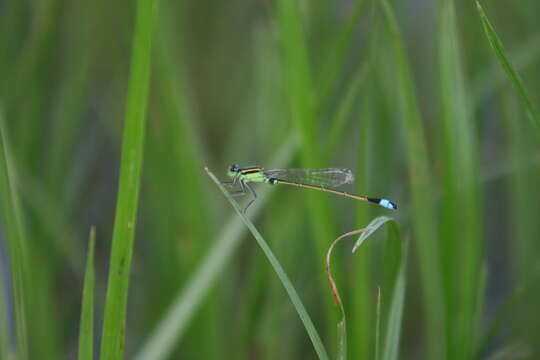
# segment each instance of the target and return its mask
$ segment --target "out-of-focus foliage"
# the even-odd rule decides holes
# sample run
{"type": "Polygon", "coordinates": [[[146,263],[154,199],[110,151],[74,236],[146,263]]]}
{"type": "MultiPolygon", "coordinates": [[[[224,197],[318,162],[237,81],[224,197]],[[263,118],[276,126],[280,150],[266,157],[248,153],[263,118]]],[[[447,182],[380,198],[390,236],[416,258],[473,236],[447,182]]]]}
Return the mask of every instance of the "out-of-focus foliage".
{"type": "MultiPolygon", "coordinates": [[[[338,314],[324,273],[324,255],[331,242],[341,234],[364,226],[377,215],[393,216],[410,246],[398,359],[481,359],[501,351],[540,358],[540,319],[536,314],[540,296],[538,277],[540,249],[540,179],[537,129],[527,119],[540,98],[540,2],[531,0],[481,3],[486,17],[481,19],[474,1],[369,0],[159,1],[154,28],[142,182],[128,298],[125,357],[129,359],[296,359],[317,357],[311,342],[271,267],[204,171],[205,165],[224,178],[229,164],[275,167],[350,167],[356,173],[356,184],[345,191],[393,199],[400,205],[397,212],[312,191],[280,186],[254,185],[260,197],[248,213],[292,280],[330,355],[335,354],[338,314]],[[529,104],[525,106],[511,84],[519,72],[529,104]]],[[[89,228],[96,225],[94,310],[96,355],[100,343],[121,160],[121,149],[137,1],[0,0],[0,116],[2,135],[0,186],[0,357],[19,351],[19,359],[76,359],[78,352],[80,319],[89,228]]],[[[349,359],[373,359],[375,355],[377,292],[388,270],[383,247],[376,240],[352,257],[345,244],[336,248],[332,267],[346,311],[349,359]]]]}

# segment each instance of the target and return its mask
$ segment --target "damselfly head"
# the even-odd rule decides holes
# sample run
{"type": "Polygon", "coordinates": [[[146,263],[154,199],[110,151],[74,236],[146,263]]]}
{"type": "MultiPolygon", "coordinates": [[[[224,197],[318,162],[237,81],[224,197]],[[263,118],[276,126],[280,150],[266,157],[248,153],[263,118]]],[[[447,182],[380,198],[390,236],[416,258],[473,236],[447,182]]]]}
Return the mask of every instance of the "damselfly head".
{"type": "Polygon", "coordinates": [[[228,170],[228,174],[230,177],[234,177],[235,176],[239,173],[240,169],[239,169],[238,165],[234,164],[230,166],[228,170]]]}

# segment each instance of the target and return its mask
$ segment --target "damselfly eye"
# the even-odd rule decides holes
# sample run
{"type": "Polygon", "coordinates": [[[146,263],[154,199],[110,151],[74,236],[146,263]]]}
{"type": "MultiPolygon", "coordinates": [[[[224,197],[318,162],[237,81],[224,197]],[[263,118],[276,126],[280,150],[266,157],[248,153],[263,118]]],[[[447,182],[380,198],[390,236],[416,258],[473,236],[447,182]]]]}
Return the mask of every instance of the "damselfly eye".
{"type": "Polygon", "coordinates": [[[234,173],[239,171],[239,169],[237,165],[235,164],[234,164],[230,166],[229,171],[234,173]]]}

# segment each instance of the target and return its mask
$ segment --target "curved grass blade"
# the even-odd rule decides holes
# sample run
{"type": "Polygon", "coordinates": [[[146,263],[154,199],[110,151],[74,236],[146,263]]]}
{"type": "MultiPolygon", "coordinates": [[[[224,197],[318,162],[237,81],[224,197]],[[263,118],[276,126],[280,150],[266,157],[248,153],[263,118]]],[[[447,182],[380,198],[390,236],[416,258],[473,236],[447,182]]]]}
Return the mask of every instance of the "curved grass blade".
{"type": "Polygon", "coordinates": [[[359,238],[355,243],[353,247],[352,252],[354,253],[363,242],[372,234],[377,230],[384,224],[389,221],[393,221],[393,219],[389,217],[385,216],[380,216],[371,221],[370,223],[361,234],[359,238]]]}
{"type": "MultiPolygon", "coordinates": [[[[178,342],[184,334],[186,329],[209,290],[238,247],[246,229],[235,215],[227,223],[220,235],[214,242],[213,246],[185,286],[179,293],[170,306],[164,313],[161,320],[133,359],[137,360],[144,360],[148,359],[157,360],[165,359],[169,356],[178,342]]],[[[288,140],[284,142],[279,151],[270,162],[282,166],[288,164],[293,157],[298,146],[295,136],[291,135],[288,140]]],[[[255,217],[268,201],[271,192],[268,188],[260,190],[258,199],[250,209],[251,216],[255,217]]]]}
{"type": "Polygon", "coordinates": [[[336,304],[339,308],[341,313],[341,320],[337,323],[338,337],[337,359],[347,359],[347,335],[346,316],[343,304],[335,281],[331,271],[331,256],[334,248],[342,239],[362,232],[367,229],[363,228],[343,234],[334,240],[327,251],[326,258],[326,272],[328,280],[330,284],[332,295],[336,304]]]}
{"type": "Polygon", "coordinates": [[[89,241],[83,292],[79,336],[78,360],[93,360],[94,328],[94,299],[95,277],[94,259],[95,239],[95,226],[90,229],[89,241]]]}
{"type": "Polygon", "coordinates": [[[529,119],[538,132],[540,131],[540,118],[537,110],[531,101],[521,77],[510,61],[502,44],[493,27],[483,9],[479,1],[476,1],[477,9],[485,32],[489,42],[502,67],[506,73],[519,98],[523,104],[526,110],[529,119]]]}
{"type": "Polygon", "coordinates": [[[311,340],[319,359],[328,359],[328,356],[320,337],[313,324],[310,317],[302,303],[299,296],[287,275],[279,262],[262,236],[251,221],[247,218],[239,204],[233,198],[229,192],[215,176],[215,175],[206,168],[205,170],[227,198],[243,222],[250,231],[265,254],[279,278],[288,294],[311,340]]]}
{"type": "MultiPolygon", "coordinates": [[[[388,322],[386,328],[386,337],[383,355],[383,359],[388,360],[392,360],[397,359],[399,347],[401,324],[403,311],[405,288],[405,275],[407,247],[401,240],[398,227],[392,218],[382,216],[374,219],[369,225],[362,229],[355,230],[344,234],[335,239],[327,251],[326,260],[326,271],[334,299],[340,310],[343,319],[338,324],[338,358],[346,358],[346,349],[342,348],[346,345],[346,316],[343,304],[331,271],[331,255],[336,244],[345,238],[361,233],[353,248],[353,253],[373,233],[386,223],[390,224],[389,240],[395,239],[399,241],[400,249],[396,271],[396,275],[392,274],[393,278],[392,285],[392,298],[389,310],[388,322]]],[[[377,311],[376,348],[375,360],[378,360],[379,348],[380,318],[380,290],[377,311]]]]}
{"type": "MultiPolygon", "coordinates": [[[[388,223],[389,227],[389,238],[390,242],[398,241],[400,245],[400,249],[395,274],[390,274],[393,278],[391,284],[391,294],[392,294],[386,328],[382,359],[387,360],[393,360],[398,359],[402,318],[404,305],[405,287],[406,282],[405,277],[407,253],[407,243],[402,241],[397,223],[391,218],[384,216],[376,218],[366,227],[353,247],[354,253],[366,239],[383,225],[388,223]]],[[[379,325],[377,325],[377,338],[380,331],[379,325]]],[[[379,339],[376,344],[378,353],[379,344],[379,339]]],[[[381,322],[381,316],[378,316],[378,322],[381,322]]]]}
{"type": "Polygon", "coordinates": [[[132,58],[126,107],[119,186],[115,223],[113,236],[108,285],[101,346],[101,359],[122,359],[124,354],[126,311],[128,289],[132,255],[142,167],[147,99],[149,84],[152,35],[157,4],[157,0],[138,0],[137,5],[137,13],[132,52],[132,58]]]}

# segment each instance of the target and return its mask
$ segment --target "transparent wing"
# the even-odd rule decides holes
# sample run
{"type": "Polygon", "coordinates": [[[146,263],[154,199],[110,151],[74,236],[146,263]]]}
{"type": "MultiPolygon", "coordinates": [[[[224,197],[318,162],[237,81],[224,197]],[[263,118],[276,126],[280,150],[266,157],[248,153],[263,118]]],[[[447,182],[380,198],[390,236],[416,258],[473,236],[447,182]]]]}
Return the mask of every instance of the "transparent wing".
{"type": "Polygon", "coordinates": [[[269,178],[275,178],[288,181],[305,184],[314,185],[325,187],[336,187],[345,184],[354,182],[354,176],[351,170],[346,168],[322,168],[320,169],[263,169],[262,171],[265,176],[269,178]]]}

